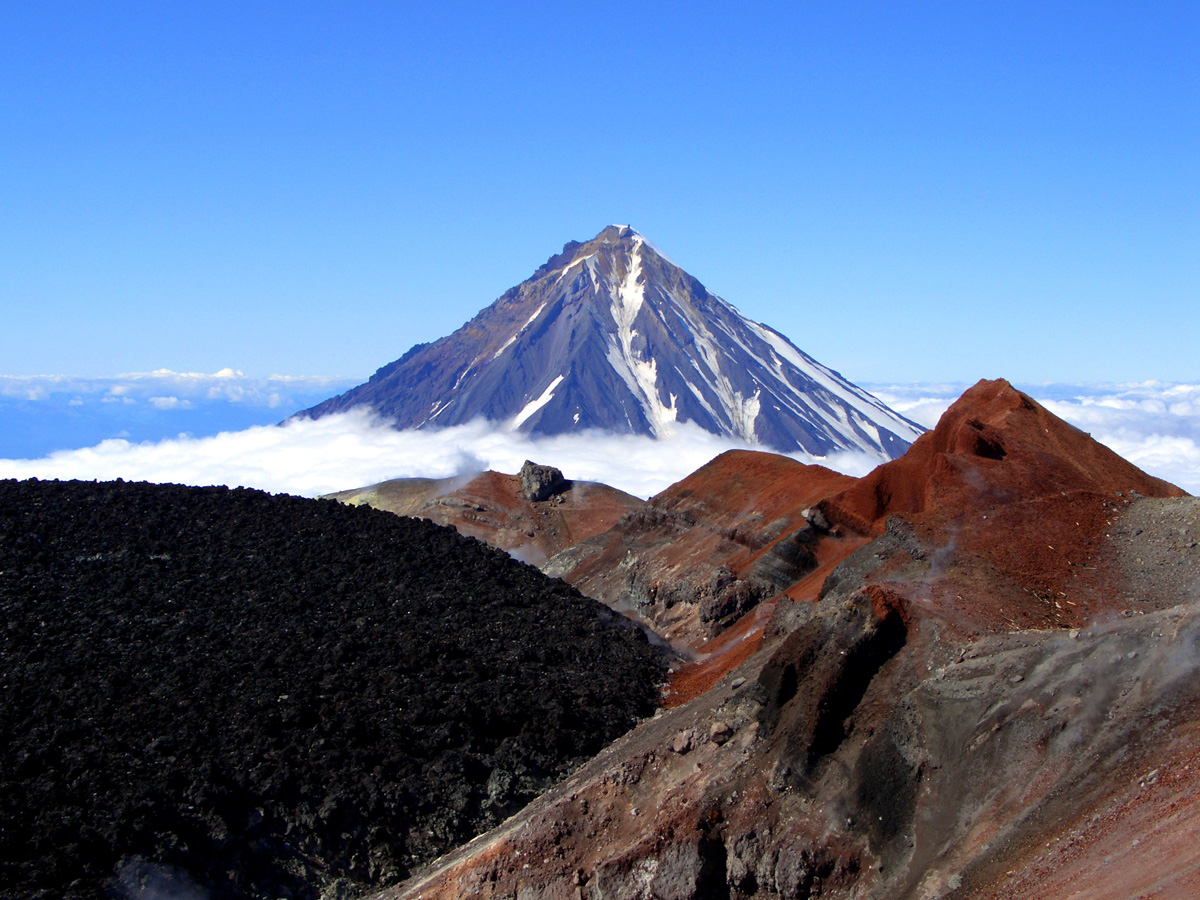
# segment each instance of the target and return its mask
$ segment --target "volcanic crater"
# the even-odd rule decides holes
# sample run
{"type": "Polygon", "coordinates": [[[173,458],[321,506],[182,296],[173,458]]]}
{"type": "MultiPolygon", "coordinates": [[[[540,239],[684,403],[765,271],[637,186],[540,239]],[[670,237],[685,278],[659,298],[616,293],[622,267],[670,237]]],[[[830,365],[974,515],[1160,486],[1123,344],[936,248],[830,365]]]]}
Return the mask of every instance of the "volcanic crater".
{"type": "Polygon", "coordinates": [[[607,600],[674,629],[694,658],[671,676],[667,709],[628,734],[502,827],[443,858],[382,898],[510,897],[645,900],[860,898],[1189,898],[1200,895],[1200,865],[1187,837],[1200,822],[1200,688],[1200,549],[1194,539],[1196,499],[1140,471],[1001,380],[972,387],[907,454],[861,479],[835,478],[825,470],[739,452],[728,454],[546,566],[607,600]],[[769,588],[734,621],[703,623],[700,612],[728,573],[747,578],[766,547],[799,539],[812,555],[789,554],[792,582],[771,596],[769,588]]]}

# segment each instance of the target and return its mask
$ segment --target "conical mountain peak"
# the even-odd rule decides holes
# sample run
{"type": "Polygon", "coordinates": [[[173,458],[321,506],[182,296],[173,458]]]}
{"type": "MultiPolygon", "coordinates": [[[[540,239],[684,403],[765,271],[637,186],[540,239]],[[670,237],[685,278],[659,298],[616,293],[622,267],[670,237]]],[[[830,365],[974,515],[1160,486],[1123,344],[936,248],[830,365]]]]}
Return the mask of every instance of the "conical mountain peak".
{"type": "Polygon", "coordinates": [[[611,225],[586,242],[569,242],[526,281],[511,289],[456,332],[432,344],[415,347],[397,361],[380,369],[367,383],[304,413],[313,417],[366,404],[401,427],[445,427],[483,417],[519,430],[547,435],[596,427],[616,432],[667,436],[682,422],[770,448],[821,455],[841,451],[864,451],[886,459],[901,454],[922,430],[799,350],[778,332],[747,319],[670,260],[629,225],[611,225]]]}
{"type": "Polygon", "coordinates": [[[582,242],[570,242],[565,245],[562,252],[552,257],[536,272],[531,282],[551,275],[556,284],[569,273],[577,275],[582,265],[606,280],[622,281],[634,265],[635,257],[639,262],[649,258],[667,260],[642,235],[628,225],[611,225],[604,229],[592,239],[582,242]]]}

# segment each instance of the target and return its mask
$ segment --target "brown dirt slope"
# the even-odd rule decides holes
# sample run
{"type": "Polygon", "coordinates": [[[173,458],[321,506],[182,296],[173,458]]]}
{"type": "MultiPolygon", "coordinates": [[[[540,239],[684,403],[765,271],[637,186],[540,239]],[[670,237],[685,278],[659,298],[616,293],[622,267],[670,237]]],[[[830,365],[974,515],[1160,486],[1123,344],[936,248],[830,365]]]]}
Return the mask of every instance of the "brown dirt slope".
{"type": "MultiPolygon", "coordinates": [[[[1141,471],[1081,431],[1059,419],[1003,380],[979,382],[946,412],[934,430],[923,435],[903,458],[882,466],[819,506],[829,520],[860,534],[884,538],[892,554],[883,562],[871,561],[876,580],[891,572],[908,583],[907,593],[911,600],[933,605],[939,615],[968,630],[1077,626],[1123,609],[1123,601],[1107,589],[1114,575],[1104,557],[1105,541],[1119,513],[1139,496],[1180,497],[1184,491],[1141,471]],[[923,567],[927,561],[935,580],[903,577],[904,568],[923,567]]],[[[864,564],[861,559],[848,561],[847,568],[864,564]]]]}
{"type": "MultiPolygon", "coordinates": [[[[1200,853],[1189,838],[1200,821],[1200,595],[1196,500],[1124,463],[1002,382],[982,382],[965,395],[907,457],[829,495],[820,507],[834,525],[862,530],[864,543],[834,567],[814,604],[795,586],[720,636],[710,647],[737,657],[736,669],[718,673],[710,689],[644,723],[505,825],[441,860],[387,897],[642,900],[657,898],[941,900],[1193,897],[1200,879],[1200,853]]],[[[850,539],[821,534],[816,551],[830,544],[850,539]]]]}
{"type": "Polygon", "coordinates": [[[641,508],[645,501],[603,484],[569,480],[566,490],[544,501],[532,502],[523,497],[518,476],[487,471],[470,478],[428,479],[397,479],[362,488],[334,493],[328,497],[354,505],[364,504],[398,514],[429,519],[437,524],[452,526],[462,534],[485,541],[532,565],[542,565],[549,557],[574,544],[584,541],[612,527],[626,512],[641,508]]]}

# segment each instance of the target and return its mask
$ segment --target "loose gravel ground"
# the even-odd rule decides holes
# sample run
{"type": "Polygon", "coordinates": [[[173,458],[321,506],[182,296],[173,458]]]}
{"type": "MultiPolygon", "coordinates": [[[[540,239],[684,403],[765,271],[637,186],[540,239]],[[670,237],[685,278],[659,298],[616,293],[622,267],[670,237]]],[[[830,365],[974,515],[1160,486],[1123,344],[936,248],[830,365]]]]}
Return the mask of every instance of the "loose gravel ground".
{"type": "Polygon", "coordinates": [[[1141,498],[1131,500],[1127,497],[1113,501],[1114,516],[1112,528],[1108,532],[1124,582],[1124,598],[1130,610],[1139,611],[1161,608],[1200,598],[1200,498],[1188,497],[1171,499],[1141,498]]]}
{"type": "Polygon", "coordinates": [[[0,822],[0,896],[7,898],[194,898],[334,897],[401,879],[419,864],[497,823],[571,767],[652,711],[666,662],[634,626],[560,582],[447,528],[366,508],[238,489],[0,480],[0,822]]]}

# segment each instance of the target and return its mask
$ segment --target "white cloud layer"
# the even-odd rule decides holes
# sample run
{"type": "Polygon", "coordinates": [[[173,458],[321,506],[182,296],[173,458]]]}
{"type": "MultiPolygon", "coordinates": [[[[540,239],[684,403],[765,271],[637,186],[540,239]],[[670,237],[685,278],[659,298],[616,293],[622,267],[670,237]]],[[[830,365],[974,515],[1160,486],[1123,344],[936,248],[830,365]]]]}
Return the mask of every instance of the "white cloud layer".
{"type": "MultiPolygon", "coordinates": [[[[62,450],[34,460],[0,460],[0,477],[148,480],[158,482],[241,485],[310,496],[358,487],[398,477],[447,477],[490,469],[515,473],[526,458],[559,467],[571,479],[601,481],[646,498],[697,469],[722,451],[741,445],[685,424],[670,438],[660,440],[595,432],[536,439],[480,422],[437,431],[398,431],[362,412],[226,432],[208,437],[186,437],[139,443],[114,438],[84,449],[62,450]]],[[[1020,386],[1050,409],[1147,471],[1200,494],[1200,385],[1148,383],[1131,385],[1052,385],[1020,386]]],[[[918,385],[872,385],[869,389],[898,411],[929,427],[967,386],[922,384],[918,385]]],[[[797,455],[803,462],[816,462],[859,476],[879,462],[861,455],[817,460],[797,455]]],[[[161,390],[161,380],[152,396],[197,402],[186,392],[161,390]]]]}
{"type": "MultiPolygon", "coordinates": [[[[647,498],[695,470],[725,450],[743,445],[684,423],[667,439],[588,432],[535,439],[481,421],[441,430],[398,431],[365,412],[353,412],[309,420],[294,420],[278,426],[262,426],[201,438],[183,437],[155,442],[134,443],[111,439],[89,448],[59,451],[37,460],[0,460],[0,478],[117,479],[240,486],[311,496],[359,487],[398,477],[448,477],[491,469],[514,474],[527,458],[559,467],[571,479],[603,482],[647,498]]],[[[858,474],[868,472],[879,460],[850,454],[817,462],[858,474]]]]}

